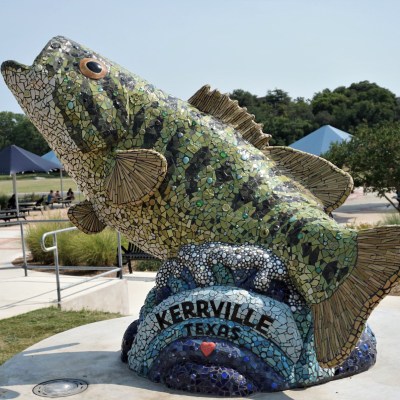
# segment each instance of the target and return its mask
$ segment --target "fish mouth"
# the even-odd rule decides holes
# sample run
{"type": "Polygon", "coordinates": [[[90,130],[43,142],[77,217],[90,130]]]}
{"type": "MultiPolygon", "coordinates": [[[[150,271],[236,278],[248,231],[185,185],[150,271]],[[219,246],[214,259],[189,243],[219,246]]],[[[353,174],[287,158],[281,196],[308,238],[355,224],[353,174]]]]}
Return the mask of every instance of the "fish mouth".
{"type": "Polygon", "coordinates": [[[23,95],[26,85],[27,79],[23,78],[24,83],[22,85],[20,77],[26,77],[31,67],[21,64],[13,60],[9,60],[1,63],[1,73],[6,84],[12,93],[13,93],[21,107],[25,110],[23,102],[23,95]]]}
{"type": "Polygon", "coordinates": [[[1,64],[1,72],[8,86],[10,81],[12,81],[12,76],[24,73],[32,69],[41,69],[41,61],[45,59],[49,54],[59,51],[60,53],[70,51],[73,47],[78,53],[82,46],[62,36],[56,36],[51,39],[45,46],[39,54],[34,60],[31,66],[24,65],[13,60],[9,60],[5,61],[1,64]]]}
{"type": "Polygon", "coordinates": [[[9,76],[10,72],[11,74],[18,73],[22,73],[27,71],[31,68],[30,67],[19,63],[13,60],[6,60],[8,61],[4,61],[1,65],[1,72],[7,84],[8,84],[9,76]]]}

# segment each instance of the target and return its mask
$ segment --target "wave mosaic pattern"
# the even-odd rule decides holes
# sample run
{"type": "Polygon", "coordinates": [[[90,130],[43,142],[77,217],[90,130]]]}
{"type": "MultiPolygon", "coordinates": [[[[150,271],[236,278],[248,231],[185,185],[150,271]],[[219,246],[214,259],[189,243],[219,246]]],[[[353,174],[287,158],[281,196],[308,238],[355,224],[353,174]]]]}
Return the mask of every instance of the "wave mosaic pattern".
{"type": "Polygon", "coordinates": [[[177,258],[165,261],[157,275],[156,287],[149,293],[139,319],[130,326],[125,334],[122,347],[122,360],[128,361],[130,368],[156,382],[162,382],[172,388],[225,396],[232,395],[244,396],[259,391],[275,391],[298,387],[304,387],[367,370],[376,360],[376,340],[370,329],[366,327],[356,347],[346,361],[334,368],[322,368],[318,363],[315,351],[311,312],[305,301],[290,282],[285,265],[270,251],[251,245],[236,246],[219,243],[188,245],[181,250],[177,258]]]}
{"type": "Polygon", "coordinates": [[[227,96],[203,86],[188,102],[172,97],[116,64],[80,44],[60,36],[52,39],[29,67],[13,61],[3,62],[1,69],[4,79],[24,110],[48,142],[87,198],[69,210],[70,220],[85,233],[96,233],[108,226],[115,228],[143,250],[165,260],[157,278],[157,285],[148,298],[139,322],[129,329],[125,343],[132,343],[130,367],[139,373],[177,388],[225,395],[306,385],[332,378],[336,372],[353,373],[373,364],[374,342],[371,332],[365,333],[365,323],[372,310],[400,279],[400,228],[384,227],[357,232],[339,225],[327,214],[344,202],[352,188],[352,177],[325,160],[290,148],[268,146],[269,137],[247,112],[227,96]],[[256,375],[263,369],[265,376],[256,375]]]}

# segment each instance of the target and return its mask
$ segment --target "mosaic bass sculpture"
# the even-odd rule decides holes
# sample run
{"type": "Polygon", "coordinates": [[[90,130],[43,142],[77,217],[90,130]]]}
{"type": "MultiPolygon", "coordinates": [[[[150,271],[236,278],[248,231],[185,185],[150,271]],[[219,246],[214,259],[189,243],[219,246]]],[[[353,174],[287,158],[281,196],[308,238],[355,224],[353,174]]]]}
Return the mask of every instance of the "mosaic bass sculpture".
{"type": "Polygon", "coordinates": [[[326,214],[344,202],[353,187],[351,177],[325,160],[289,148],[268,146],[269,137],[245,110],[225,96],[204,86],[187,102],[172,97],[93,51],[63,37],[54,37],[29,67],[8,60],[2,64],[2,76],[24,110],[54,150],[87,199],[69,210],[70,220],[86,233],[96,233],[108,226],[115,228],[145,251],[166,260],[157,276],[157,284],[147,299],[139,321],[132,325],[124,339],[124,354],[135,371],[176,388],[222,394],[247,393],[256,390],[274,390],[317,383],[343,371],[354,372],[367,368],[374,360],[374,340],[365,323],[372,310],[400,279],[400,228],[384,227],[358,232],[342,227],[326,214]]]}

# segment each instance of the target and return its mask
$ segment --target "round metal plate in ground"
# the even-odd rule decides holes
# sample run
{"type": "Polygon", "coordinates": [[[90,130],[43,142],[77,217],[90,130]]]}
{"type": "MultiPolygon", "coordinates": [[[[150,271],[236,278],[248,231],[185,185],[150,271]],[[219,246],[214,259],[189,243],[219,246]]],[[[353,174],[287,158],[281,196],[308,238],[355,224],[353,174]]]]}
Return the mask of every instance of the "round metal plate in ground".
{"type": "Polygon", "coordinates": [[[86,390],[88,386],[88,383],[82,380],[78,379],[62,378],[64,379],[57,379],[44,382],[39,384],[33,388],[33,393],[39,396],[51,398],[65,397],[77,394],[82,392],[86,390]]]}

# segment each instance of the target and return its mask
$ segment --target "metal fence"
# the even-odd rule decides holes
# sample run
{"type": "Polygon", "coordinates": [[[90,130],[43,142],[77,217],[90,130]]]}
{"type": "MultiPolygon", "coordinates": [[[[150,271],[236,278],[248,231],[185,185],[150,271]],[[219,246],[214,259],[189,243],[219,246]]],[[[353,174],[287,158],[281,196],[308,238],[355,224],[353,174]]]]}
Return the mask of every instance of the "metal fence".
{"type": "MultiPolygon", "coordinates": [[[[40,223],[63,222],[71,222],[66,219],[47,220],[14,221],[10,222],[0,223],[0,228],[19,225],[21,238],[21,245],[23,256],[23,263],[22,267],[24,270],[25,276],[28,276],[28,270],[38,269],[43,270],[54,270],[56,278],[57,301],[60,305],[62,298],[61,293],[66,290],[103,277],[116,273],[118,278],[116,279],[123,279],[122,257],[121,244],[121,236],[119,232],[117,232],[117,266],[113,267],[109,266],[59,266],[59,251],[57,241],[57,236],[65,232],[76,231],[77,227],[70,227],[47,232],[42,236],[41,245],[43,251],[48,252],[52,251],[54,256],[54,265],[28,265],[24,229],[24,225],[40,223]],[[72,271],[106,271],[91,277],[85,278],[80,281],[61,287],[60,276],[60,272],[62,269],[72,271]],[[46,239],[52,238],[53,242],[51,246],[46,246],[46,239]]],[[[15,267],[0,268],[3,269],[14,269],[15,267]]],[[[83,291],[88,289],[87,287],[83,291]]]]}

